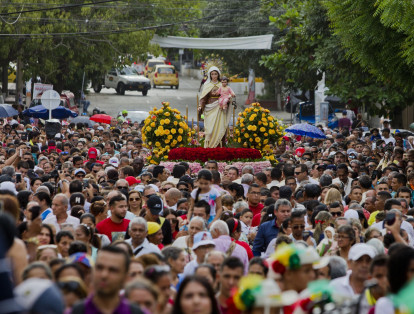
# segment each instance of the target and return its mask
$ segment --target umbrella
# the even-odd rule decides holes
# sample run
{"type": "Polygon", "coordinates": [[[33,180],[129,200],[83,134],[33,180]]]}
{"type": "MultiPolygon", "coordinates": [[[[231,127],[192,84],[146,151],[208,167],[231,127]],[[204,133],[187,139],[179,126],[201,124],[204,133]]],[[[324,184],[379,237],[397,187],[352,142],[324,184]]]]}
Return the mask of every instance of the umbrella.
{"type": "Polygon", "coordinates": [[[325,139],[326,135],[318,128],[310,124],[304,123],[300,123],[302,124],[297,124],[293,125],[286,129],[284,130],[287,132],[297,135],[305,136],[313,138],[325,139]]]}
{"type": "Polygon", "coordinates": [[[106,114],[96,114],[91,117],[90,116],[90,120],[100,123],[110,124],[112,119],[112,117],[106,114]]]}
{"type": "Polygon", "coordinates": [[[18,115],[18,111],[14,109],[11,105],[4,104],[0,104],[0,118],[4,118],[13,116],[18,115]]]}
{"type": "MultiPolygon", "coordinates": [[[[38,105],[27,109],[23,111],[23,115],[31,117],[38,118],[46,120],[49,119],[49,110],[47,109],[42,105],[38,105]]],[[[69,109],[62,106],[60,106],[55,109],[52,110],[52,118],[59,119],[64,119],[70,117],[76,117],[79,115],[75,112],[70,110],[69,109]]]]}
{"type": "Polygon", "coordinates": [[[92,122],[88,116],[79,116],[70,120],[70,122],[76,123],[80,123],[87,124],[87,126],[91,128],[95,123],[93,120],[92,122]]]}

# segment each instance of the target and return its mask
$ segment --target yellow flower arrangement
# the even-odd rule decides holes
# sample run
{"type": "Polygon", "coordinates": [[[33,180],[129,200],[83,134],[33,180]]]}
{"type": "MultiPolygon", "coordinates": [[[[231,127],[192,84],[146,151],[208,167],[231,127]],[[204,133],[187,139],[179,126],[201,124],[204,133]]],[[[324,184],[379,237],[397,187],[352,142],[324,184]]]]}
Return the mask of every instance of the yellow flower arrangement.
{"type": "Polygon", "coordinates": [[[261,107],[259,103],[253,103],[250,107],[246,108],[243,112],[239,113],[234,133],[234,138],[235,142],[239,143],[244,147],[256,148],[261,151],[264,157],[273,163],[276,162],[269,144],[275,145],[280,144],[284,135],[284,131],[285,127],[276,119],[270,115],[270,111],[261,107]]]}
{"type": "Polygon", "coordinates": [[[191,130],[189,129],[186,121],[187,117],[181,115],[177,109],[171,108],[168,102],[162,102],[162,108],[158,109],[155,107],[149,112],[149,116],[145,119],[143,128],[142,129],[142,139],[144,143],[144,146],[152,150],[152,154],[148,158],[148,162],[152,164],[159,164],[162,160],[167,160],[170,149],[177,147],[187,146],[191,139],[191,130]]]}

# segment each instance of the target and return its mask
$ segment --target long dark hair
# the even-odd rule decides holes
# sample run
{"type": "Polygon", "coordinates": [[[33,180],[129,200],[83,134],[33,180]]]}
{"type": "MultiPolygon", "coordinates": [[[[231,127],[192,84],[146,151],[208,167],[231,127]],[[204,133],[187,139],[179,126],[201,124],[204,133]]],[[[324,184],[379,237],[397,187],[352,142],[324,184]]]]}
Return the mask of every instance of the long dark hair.
{"type": "Polygon", "coordinates": [[[220,310],[219,310],[217,301],[215,297],[214,291],[207,280],[203,277],[197,276],[189,276],[184,278],[177,293],[176,298],[173,309],[172,314],[179,314],[183,313],[181,306],[181,300],[183,293],[183,292],[187,285],[193,282],[195,282],[199,284],[205,288],[212,305],[212,309],[211,314],[220,314],[220,310]]]}
{"type": "MultiPolygon", "coordinates": [[[[203,179],[207,180],[208,181],[212,181],[212,174],[209,170],[203,169],[205,170],[200,170],[197,177],[198,180],[203,179]]],[[[199,195],[201,192],[200,188],[197,188],[196,196],[195,199],[195,203],[198,202],[199,195]]]]}
{"type": "Polygon", "coordinates": [[[94,229],[89,227],[88,226],[84,224],[80,224],[78,227],[82,229],[82,231],[86,236],[90,238],[90,244],[96,248],[99,249],[101,248],[101,240],[97,234],[95,234],[94,229]]]}
{"type": "Polygon", "coordinates": [[[410,265],[411,261],[414,260],[414,249],[410,247],[406,246],[396,250],[395,252],[391,254],[388,263],[388,277],[390,288],[391,293],[398,293],[401,289],[408,281],[407,275],[410,265]]]}

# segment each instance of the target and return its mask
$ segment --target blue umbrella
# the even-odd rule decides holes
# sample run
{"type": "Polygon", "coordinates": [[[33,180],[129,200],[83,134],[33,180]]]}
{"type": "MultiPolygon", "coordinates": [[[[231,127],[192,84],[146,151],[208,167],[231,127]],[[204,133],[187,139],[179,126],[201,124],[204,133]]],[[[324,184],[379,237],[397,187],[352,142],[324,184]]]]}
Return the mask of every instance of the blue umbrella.
{"type": "MultiPolygon", "coordinates": [[[[38,105],[27,109],[23,111],[23,115],[25,115],[31,117],[38,118],[46,120],[49,119],[49,110],[47,109],[42,105],[38,105]]],[[[69,109],[62,106],[60,106],[57,108],[52,110],[52,118],[59,119],[64,119],[70,117],[77,117],[78,115],[77,113],[70,110],[69,109]]]]}
{"type": "Polygon", "coordinates": [[[87,124],[91,129],[96,122],[88,119],[91,117],[87,116],[79,116],[69,120],[71,121],[68,122],[78,123],[82,123],[87,124]]]}
{"type": "Polygon", "coordinates": [[[293,125],[286,129],[284,130],[287,132],[294,133],[292,134],[298,135],[305,136],[313,138],[325,139],[326,135],[318,128],[310,124],[304,123],[300,123],[302,124],[297,124],[293,125]]]}
{"type": "Polygon", "coordinates": [[[0,104],[0,118],[4,118],[13,116],[18,115],[18,111],[14,109],[11,105],[4,104],[0,104]]]}

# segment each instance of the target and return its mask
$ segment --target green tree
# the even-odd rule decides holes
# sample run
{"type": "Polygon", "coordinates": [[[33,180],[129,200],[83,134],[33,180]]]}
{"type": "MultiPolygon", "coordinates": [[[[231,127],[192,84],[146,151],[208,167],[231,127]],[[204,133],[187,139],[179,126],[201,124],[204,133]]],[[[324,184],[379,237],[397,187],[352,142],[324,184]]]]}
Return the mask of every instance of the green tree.
{"type": "MultiPolygon", "coordinates": [[[[202,38],[207,37],[238,37],[262,35],[275,33],[275,27],[269,24],[268,16],[270,12],[275,12],[276,8],[265,9],[258,0],[234,0],[232,1],[210,1],[203,9],[203,17],[213,16],[197,24],[200,31],[199,36],[202,38]]],[[[269,70],[260,65],[258,61],[263,54],[275,52],[272,50],[266,51],[262,50],[209,50],[204,52],[206,56],[212,53],[222,56],[228,67],[230,75],[239,74],[247,77],[249,68],[254,69],[257,76],[261,76],[270,78],[270,74],[269,70]]],[[[278,41],[276,36],[273,42],[278,41]]]]}
{"type": "MultiPolygon", "coordinates": [[[[0,25],[2,40],[0,47],[0,61],[3,66],[15,61],[20,56],[24,64],[24,73],[25,79],[40,77],[44,83],[52,83],[57,91],[68,89],[78,93],[81,89],[82,77],[85,71],[87,79],[102,75],[106,70],[115,65],[129,64],[138,58],[145,60],[147,53],[153,53],[158,54],[161,50],[149,42],[156,31],[162,33],[167,30],[171,34],[178,34],[181,22],[196,16],[198,11],[188,10],[189,3],[182,0],[172,2],[165,0],[128,0],[89,5],[92,2],[85,0],[56,0],[50,5],[41,0],[33,0],[30,4],[26,4],[24,0],[18,0],[2,4],[0,11],[1,16],[0,25]],[[23,12],[13,24],[18,14],[8,15],[12,12],[27,11],[33,12],[23,12]],[[81,6],[53,9],[54,7],[84,4],[81,6]],[[183,9],[180,14],[176,14],[181,5],[183,9]]],[[[197,0],[192,4],[198,4],[197,0]]]]}
{"type": "MultiPolygon", "coordinates": [[[[326,85],[329,89],[329,93],[340,97],[344,102],[348,102],[355,107],[365,107],[370,114],[388,114],[396,108],[400,109],[410,103],[410,95],[401,94],[390,81],[383,81],[360,63],[350,58],[348,49],[343,46],[339,36],[333,33],[326,9],[319,0],[300,0],[296,1],[285,1],[282,5],[283,11],[280,15],[270,17],[270,21],[284,34],[278,43],[278,49],[276,53],[262,58],[262,63],[272,71],[273,75],[281,80],[288,91],[299,89],[303,91],[310,91],[311,96],[323,71],[326,73],[326,85]]],[[[355,28],[352,33],[357,33],[355,28]]]]}

